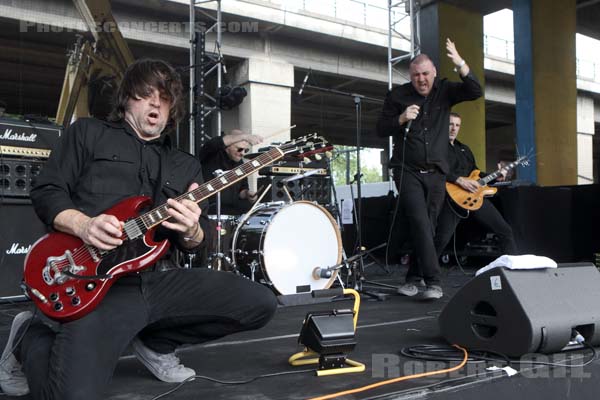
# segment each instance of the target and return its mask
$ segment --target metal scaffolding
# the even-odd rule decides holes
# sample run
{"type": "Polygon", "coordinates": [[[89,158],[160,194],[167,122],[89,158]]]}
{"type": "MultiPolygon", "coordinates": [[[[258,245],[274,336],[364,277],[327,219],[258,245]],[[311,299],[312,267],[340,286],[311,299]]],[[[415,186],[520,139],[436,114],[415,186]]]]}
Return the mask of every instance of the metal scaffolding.
{"type": "Polygon", "coordinates": [[[398,1],[388,0],[388,89],[391,90],[393,83],[393,73],[397,65],[403,61],[411,59],[420,53],[420,26],[419,22],[420,4],[419,0],[404,0],[398,1]],[[393,49],[393,42],[399,41],[409,43],[408,52],[398,55],[393,55],[400,52],[393,49]],[[409,35],[402,33],[398,27],[408,19],[410,26],[409,35]]]}
{"type": "Polygon", "coordinates": [[[218,105],[218,95],[222,88],[223,58],[221,52],[222,29],[221,6],[221,0],[190,0],[190,70],[189,103],[190,110],[189,123],[189,150],[191,154],[195,154],[196,138],[198,138],[201,144],[212,136],[206,130],[206,119],[213,114],[216,121],[216,131],[220,135],[222,122],[220,109],[218,105]],[[206,92],[206,80],[213,74],[217,77],[217,85],[215,97],[206,92]],[[215,52],[206,52],[206,36],[210,33],[216,33],[215,45],[215,52]],[[204,24],[196,23],[196,12],[200,12],[209,19],[211,25],[206,28],[204,24]],[[205,6],[198,9],[197,6],[205,6]]]}
{"type": "MultiPolygon", "coordinates": [[[[420,26],[419,22],[420,4],[419,0],[402,0],[400,1],[388,0],[388,90],[392,90],[394,78],[394,71],[399,72],[396,68],[402,61],[411,59],[420,53],[420,26]],[[409,42],[408,52],[397,55],[401,51],[393,49],[393,44],[399,42],[409,42]],[[410,28],[408,36],[401,32],[399,28],[400,24],[408,20],[410,28]]],[[[388,153],[391,157],[393,150],[393,140],[391,136],[388,143],[388,153]]],[[[390,172],[389,179],[390,190],[394,190],[392,175],[390,172]]]]}

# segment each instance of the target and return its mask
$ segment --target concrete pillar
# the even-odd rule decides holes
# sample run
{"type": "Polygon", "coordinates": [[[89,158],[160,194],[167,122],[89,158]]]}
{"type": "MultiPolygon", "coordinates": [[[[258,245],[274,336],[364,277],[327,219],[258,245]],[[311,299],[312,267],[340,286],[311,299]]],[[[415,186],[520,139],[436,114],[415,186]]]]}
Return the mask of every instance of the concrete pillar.
{"type": "Polygon", "coordinates": [[[530,168],[519,168],[519,177],[533,181],[541,185],[569,185],[577,183],[577,109],[575,44],[576,18],[575,0],[566,0],[558,2],[550,2],[542,0],[513,0],[515,47],[515,76],[517,143],[521,153],[536,153],[535,161],[530,168]]]}
{"type": "MultiPolygon", "coordinates": [[[[228,120],[237,122],[239,128],[246,132],[263,136],[266,141],[258,147],[274,142],[284,142],[290,139],[291,131],[284,131],[291,126],[291,89],[294,85],[294,70],[292,64],[267,58],[251,58],[244,61],[235,72],[233,81],[235,85],[244,87],[247,91],[247,96],[237,110],[237,118],[233,117],[228,120]],[[285,132],[276,135],[272,134],[281,131],[285,132]]],[[[255,173],[250,179],[250,186],[252,190],[257,190],[255,173]]],[[[225,133],[234,128],[229,122],[223,123],[225,133]]]]}
{"type": "Polygon", "coordinates": [[[246,89],[248,93],[246,98],[238,108],[237,121],[241,130],[266,137],[266,143],[277,142],[283,142],[289,139],[291,135],[289,131],[273,136],[269,136],[278,131],[288,128],[291,124],[291,89],[294,85],[294,72],[293,65],[280,61],[269,59],[250,58],[244,61],[236,71],[234,79],[235,85],[242,86],[246,89]]]}
{"type": "Polygon", "coordinates": [[[590,184],[594,183],[593,174],[593,142],[595,126],[594,121],[594,99],[589,97],[579,96],[577,98],[577,166],[578,184],[590,184]]]}
{"type": "MultiPolygon", "coordinates": [[[[445,46],[446,38],[450,38],[456,45],[458,52],[465,60],[483,87],[485,87],[484,74],[483,29],[483,16],[479,13],[467,10],[445,3],[434,2],[427,5],[421,11],[421,43],[422,53],[428,54],[434,61],[438,70],[438,77],[460,82],[458,74],[454,70],[454,66],[448,57],[445,46]]],[[[485,106],[484,97],[475,101],[461,103],[452,109],[462,115],[462,127],[458,138],[470,147],[475,156],[478,166],[485,169],[486,161],[485,106]]]]}

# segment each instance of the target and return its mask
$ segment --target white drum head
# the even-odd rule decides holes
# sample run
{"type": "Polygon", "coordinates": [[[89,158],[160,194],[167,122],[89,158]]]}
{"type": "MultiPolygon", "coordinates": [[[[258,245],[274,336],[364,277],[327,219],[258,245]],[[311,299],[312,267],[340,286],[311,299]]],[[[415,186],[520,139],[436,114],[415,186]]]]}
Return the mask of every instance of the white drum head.
{"type": "Polygon", "coordinates": [[[329,214],[321,207],[309,202],[299,201],[285,206],[277,212],[268,225],[263,241],[263,266],[269,279],[277,291],[282,294],[294,294],[298,292],[298,288],[310,286],[309,290],[301,290],[302,292],[329,288],[337,274],[328,279],[315,279],[313,272],[317,267],[322,268],[334,266],[341,261],[341,237],[336,224],[329,214]]]}

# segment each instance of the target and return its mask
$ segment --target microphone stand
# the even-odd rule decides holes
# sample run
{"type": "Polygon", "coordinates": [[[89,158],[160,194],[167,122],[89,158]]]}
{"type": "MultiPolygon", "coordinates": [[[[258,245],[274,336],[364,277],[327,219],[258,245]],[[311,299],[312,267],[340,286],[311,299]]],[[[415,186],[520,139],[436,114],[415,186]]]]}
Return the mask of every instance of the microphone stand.
{"type": "Polygon", "coordinates": [[[329,89],[307,84],[302,87],[348,97],[352,97],[355,105],[356,125],[356,139],[357,171],[355,177],[357,188],[357,197],[356,206],[352,208],[354,210],[358,244],[358,248],[352,250],[361,252],[356,255],[357,262],[352,265],[355,265],[354,272],[354,287],[358,292],[381,301],[386,299],[387,294],[365,291],[362,284],[366,282],[364,268],[365,270],[363,256],[369,253],[363,250],[362,241],[362,213],[361,168],[360,161],[361,139],[361,129],[362,101],[364,100],[382,103],[381,99],[376,99],[359,94],[341,91],[336,89],[329,89]]]}

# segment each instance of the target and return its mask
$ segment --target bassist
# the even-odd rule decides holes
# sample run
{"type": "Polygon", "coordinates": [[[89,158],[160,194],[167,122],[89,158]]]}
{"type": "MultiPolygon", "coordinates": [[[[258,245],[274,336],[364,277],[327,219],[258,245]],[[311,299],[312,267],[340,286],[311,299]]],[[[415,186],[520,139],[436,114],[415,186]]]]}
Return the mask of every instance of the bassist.
{"type": "MultiPolygon", "coordinates": [[[[478,210],[470,212],[457,207],[447,194],[444,204],[439,216],[434,240],[436,252],[439,257],[452,237],[460,220],[471,216],[490,231],[495,233],[501,238],[503,247],[503,254],[517,254],[517,249],[512,229],[490,201],[484,201],[478,210]]],[[[456,139],[461,127],[461,118],[459,114],[452,112],[449,118],[449,135],[448,156],[449,172],[446,177],[447,181],[455,184],[467,191],[473,193],[479,189],[480,185],[477,180],[469,178],[470,173],[477,168],[474,156],[469,147],[456,139]]],[[[501,170],[502,175],[496,180],[501,181],[506,178],[506,171],[501,170]]]]}

